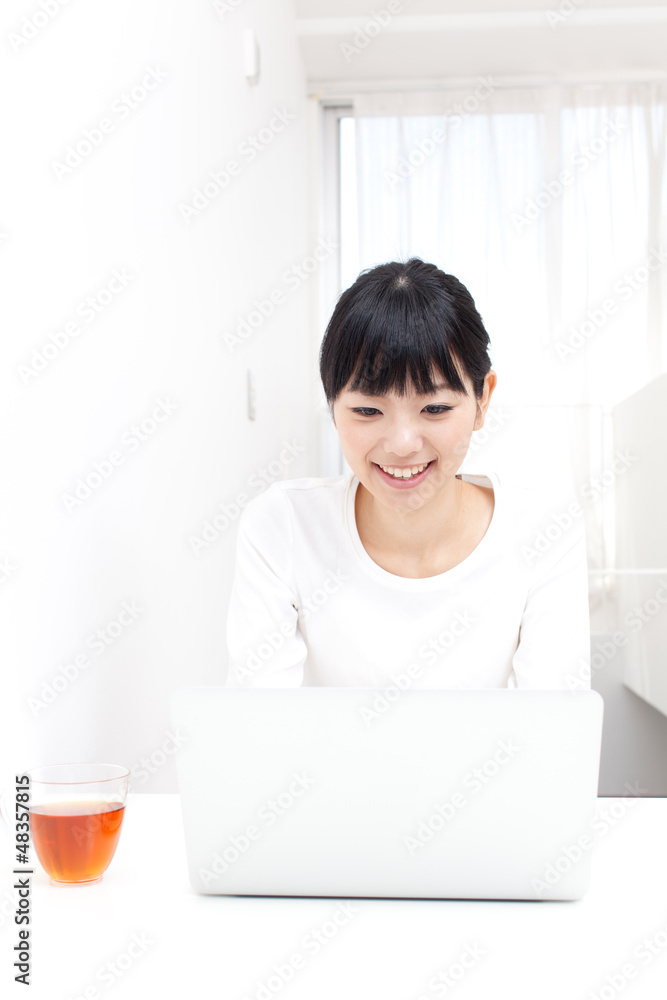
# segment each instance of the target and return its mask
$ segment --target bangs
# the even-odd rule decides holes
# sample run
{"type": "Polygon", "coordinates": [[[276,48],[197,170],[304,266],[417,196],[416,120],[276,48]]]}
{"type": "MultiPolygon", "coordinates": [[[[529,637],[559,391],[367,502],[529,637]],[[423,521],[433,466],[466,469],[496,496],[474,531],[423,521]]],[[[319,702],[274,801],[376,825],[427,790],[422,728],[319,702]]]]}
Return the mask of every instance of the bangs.
{"type": "Polygon", "coordinates": [[[338,358],[334,396],[344,388],[374,396],[383,396],[391,392],[403,397],[414,389],[421,394],[436,394],[438,385],[445,381],[453,392],[468,394],[457,365],[454,346],[461,336],[458,327],[443,322],[443,309],[435,309],[414,286],[400,288],[398,295],[384,289],[373,310],[363,318],[351,313],[345,323],[348,350],[345,356],[338,358]]]}
{"type": "Polygon", "coordinates": [[[487,350],[489,338],[470,294],[457,278],[418,258],[412,258],[406,262],[393,261],[361,272],[354,284],[341,294],[326,329],[319,353],[320,376],[330,408],[344,389],[378,397],[390,394],[406,396],[414,391],[421,395],[434,395],[443,384],[457,394],[468,395],[468,379],[476,397],[481,398],[490,362],[487,350]]]}

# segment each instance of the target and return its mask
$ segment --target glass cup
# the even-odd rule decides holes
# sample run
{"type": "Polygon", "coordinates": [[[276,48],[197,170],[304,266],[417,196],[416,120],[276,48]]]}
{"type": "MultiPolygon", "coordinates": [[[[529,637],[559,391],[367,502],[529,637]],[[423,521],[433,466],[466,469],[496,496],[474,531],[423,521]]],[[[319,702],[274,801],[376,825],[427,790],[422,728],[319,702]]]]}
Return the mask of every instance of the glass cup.
{"type": "Polygon", "coordinates": [[[121,765],[90,763],[68,763],[34,768],[26,772],[30,779],[29,821],[33,847],[42,866],[54,885],[80,885],[100,882],[116,850],[124,817],[130,771],[121,765]]]}

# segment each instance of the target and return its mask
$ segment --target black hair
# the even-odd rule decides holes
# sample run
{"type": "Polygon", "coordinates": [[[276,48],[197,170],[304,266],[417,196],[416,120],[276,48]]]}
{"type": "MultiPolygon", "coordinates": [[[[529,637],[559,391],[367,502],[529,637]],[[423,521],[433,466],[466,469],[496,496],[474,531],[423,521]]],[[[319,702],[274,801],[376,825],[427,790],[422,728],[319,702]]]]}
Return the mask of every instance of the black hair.
{"type": "Polygon", "coordinates": [[[391,391],[406,396],[412,383],[418,393],[433,394],[442,376],[454,392],[467,393],[460,369],[470,378],[476,398],[482,398],[485,377],[491,366],[488,354],[489,337],[470,293],[457,278],[415,256],[404,262],[393,261],[363,270],[352,285],[340,295],[326,329],[319,353],[320,376],[330,409],[343,389],[381,396],[391,391]]]}

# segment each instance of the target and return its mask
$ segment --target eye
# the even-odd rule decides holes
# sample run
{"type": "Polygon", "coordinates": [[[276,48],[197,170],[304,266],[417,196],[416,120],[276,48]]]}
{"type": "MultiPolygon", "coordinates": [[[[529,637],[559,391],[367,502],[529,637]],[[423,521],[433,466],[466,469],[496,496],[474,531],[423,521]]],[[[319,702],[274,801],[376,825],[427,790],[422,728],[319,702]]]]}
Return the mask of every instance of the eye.
{"type": "MultiPolygon", "coordinates": [[[[430,404],[424,408],[425,412],[429,413],[429,415],[435,415],[452,410],[452,406],[441,404],[430,404]]],[[[375,408],[367,407],[358,407],[352,408],[352,412],[357,413],[363,416],[371,416],[380,412],[380,411],[375,408]]]]}

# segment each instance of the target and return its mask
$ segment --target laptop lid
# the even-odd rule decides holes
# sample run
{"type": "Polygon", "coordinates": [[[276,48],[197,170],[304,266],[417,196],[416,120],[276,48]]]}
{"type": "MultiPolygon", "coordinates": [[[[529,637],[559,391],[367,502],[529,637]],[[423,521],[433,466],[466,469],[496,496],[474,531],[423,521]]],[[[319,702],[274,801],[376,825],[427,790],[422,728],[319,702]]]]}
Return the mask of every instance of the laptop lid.
{"type": "Polygon", "coordinates": [[[344,687],[281,689],[192,687],[176,690],[171,699],[172,722],[184,740],[177,761],[190,880],[197,892],[250,895],[504,899],[577,899],[588,889],[592,848],[591,826],[596,806],[603,712],[603,699],[594,691],[460,690],[405,689],[390,702],[381,690],[344,687]]]}

